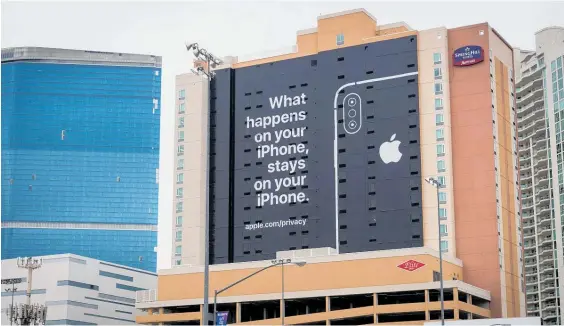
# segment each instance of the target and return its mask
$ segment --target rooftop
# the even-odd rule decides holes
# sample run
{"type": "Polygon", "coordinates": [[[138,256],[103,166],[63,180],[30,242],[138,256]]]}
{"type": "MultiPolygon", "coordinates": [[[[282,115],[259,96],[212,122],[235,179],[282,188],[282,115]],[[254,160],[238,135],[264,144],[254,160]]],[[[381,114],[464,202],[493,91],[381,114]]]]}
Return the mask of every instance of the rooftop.
{"type": "Polygon", "coordinates": [[[1,62],[4,63],[18,61],[38,62],[47,63],[74,64],[99,65],[128,66],[147,67],[161,68],[162,60],[160,56],[137,54],[94,51],[84,50],[37,47],[16,47],[12,48],[3,48],[1,52],[1,62]]]}

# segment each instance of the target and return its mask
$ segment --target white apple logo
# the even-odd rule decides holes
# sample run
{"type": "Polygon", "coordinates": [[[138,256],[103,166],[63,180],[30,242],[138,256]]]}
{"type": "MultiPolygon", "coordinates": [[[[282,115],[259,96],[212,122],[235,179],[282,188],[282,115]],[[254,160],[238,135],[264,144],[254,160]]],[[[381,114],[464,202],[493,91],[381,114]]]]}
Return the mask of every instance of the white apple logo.
{"type": "Polygon", "coordinates": [[[401,158],[403,154],[399,151],[399,147],[402,141],[394,140],[397,134],[393,134],[391,137],[389,142],[382,143],[379,149],[379,154],[382,160],[386,164],[392,162],[397,163],[401,158]]]}

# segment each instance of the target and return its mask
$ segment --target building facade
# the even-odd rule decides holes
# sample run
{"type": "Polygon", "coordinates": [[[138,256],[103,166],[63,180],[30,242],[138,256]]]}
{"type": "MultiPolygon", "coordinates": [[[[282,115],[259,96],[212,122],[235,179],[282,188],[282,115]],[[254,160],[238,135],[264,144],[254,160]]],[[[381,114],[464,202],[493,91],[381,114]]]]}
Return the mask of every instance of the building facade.
{"type": "Polygon", "coordinates": [[[158,176],[160,124],[161,58],[155,56],[87,51],[27,47],[2,49],[2,258],[71,253],[152,271],[156,271],[156,259],[158,196],[158,176]]]}
{"type": "Polygon", "coordinates": [[[182,226],[174,225],[174,230],[199,234],[189,249],[175,242],[172,265],[201,265],[204,258],[191,253],[202,251],[205,223],[205,173],[209,173],[210,219],[210,259],[213,265],[275,259],[277,252],[331,247],[341,254],[425,247],[462,260],[465,282],[491,292],[491,312],[493,317],[512,317],[525,315],[519,192],[512,47],[488,24],[417,31],[402,22],[380,26],[374,17],[362,9],[317,17],[317,27],[297,32],[297,45],[289,52],[247,60],[235,59],[215,70],[216,76],[211,84],[210,106],[201,91],[209,86],[190,74],[177,76],[178,97],[195,98],[177,116],[177,121],[186,121],[184,115],[190,111],[199,127],[182,129],[183,142],[202,143],[210,133],[209,150],[210,171],[196,173],[189,179],[183,174],[183,183],[204,185],[175,201],[176,208],[193,210],[182,218],[182,226]],[[430,177],[438,179],[442,185],[438,192],[424,180],[430,177]],[[209,112],[210,131],[199,120],[209,112]],[[200,206],[185,205],[188,198],[198,200],[200,206]]]}
{"type": "Polygon", "coordinates": [[[561,296],[564,290],[562,271],[564,267],[562,207],[564,203],[562,192],[564,186],[562,174],[562,131],[564,127],[561,122],[561,116],[564,109],[563,67],[564,55],[564,27],[549,27],[536,33],[536,51],[518,50],[517,62],[519,70],[517,85],[517,100],[519,140],[520,180],[523,215],[524,259],[528,316],[541,316],[545,324],[562,324],[562,315],[564,308],[561,296]]]}
{"type": "MultiPolygon", "coordinates": [[[[156,274],[142,270],[70,254],[35,257],[42,258],[42,267],[33,271],[31,304],[47,305],[47,312],[46,325],[102,325],[133,324],[140,311],[135,308],[135,292],[156,286],[157,280],[156,274]]],[[[13,295],[5,289],[12,289],[11,285],[2,285],[2,325],[10,324],[6,311],[13,300],[14,304],[26,302],[27,279],[28,275],[26,269],[18,268],[16,259],[4,259],[2,263],[2,279],[23,278],[23,282],[15,285],[16,289],[13,295]]]]}
{"type": "MultiPolygon", "coordinates": [[[[339,325],[400,324],[421,325],[426,321],[440,319],[440,309],[438,273],[438,252],[427,248],[416,248],[343,254],[336,254],[328,248],[317,248],[278,253],[277,258],[292,261],[282,265],[272,265],[272,261],[261,261],[212,265],[210,271],[210,305],[214,303],[213,290],[220,289],[241,278],[268,266],[274,266],[217,296],[217,311],[228,312],[228,324],[247,325],[281,325],[281,304],[285,303],[284,325],[339,325]],[[284,301],[280,298],[284,290],[284,301]],[[299,262],[301,266],[292,264],[299,262]]],[[[181,266],[159,272],[158,289],[138,292],[136,307],[148,313],[136,318],[137,323],[159,325],[200,325],[203,311],[201,296],[203,287],[201,266],[181,266]]],[[[460,260],[446,256],[444,263],[445,320],[490,318],[490,292],[471,285],[464,281],[463,270],[460,260]]]]}

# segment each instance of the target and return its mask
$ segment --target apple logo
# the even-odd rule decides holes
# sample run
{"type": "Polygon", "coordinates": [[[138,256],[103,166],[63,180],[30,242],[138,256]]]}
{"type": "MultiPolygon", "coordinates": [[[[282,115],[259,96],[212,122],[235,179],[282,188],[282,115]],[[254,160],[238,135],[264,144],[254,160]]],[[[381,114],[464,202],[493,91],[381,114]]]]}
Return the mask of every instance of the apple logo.
{"type": "Polygon", "coordinates": [[[393,134],[391,137],[389,142],[382,143],[379,149],[379,154],[383,162],[386,164],[393,162],[395,163],[399,161],[403,154],[399,151],[399,147],[402,142],[398,140],[394,140],[397,134],[393,134]]]}

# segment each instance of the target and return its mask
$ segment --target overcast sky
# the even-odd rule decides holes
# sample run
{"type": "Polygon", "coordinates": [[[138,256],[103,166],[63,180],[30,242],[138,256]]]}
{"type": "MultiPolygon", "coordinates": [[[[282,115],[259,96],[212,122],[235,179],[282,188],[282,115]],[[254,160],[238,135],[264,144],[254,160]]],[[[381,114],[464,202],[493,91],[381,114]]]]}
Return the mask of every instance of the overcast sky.
{"type": "Polygon", "coordinates": [[[450,28],[488,21],[512,46],[534,50],[534,32],[551,25],[564,26],[564,2],[486,2],[482,1],[460,2],[401,2],[368,2],[336,1],[330,2],[264,1],[260,2],[242,1],[220,2],[215,1],[197,2],[105,2],[85,2],[81,1],[65,2],[24,2],[2,1],[1,24],[1,47],[36,46],[159,55],[163,57],[162,107],[159,212],[159,249],[158,268],[170,267],[171,242],[174,115],[174,76],[190,71],[192,58],[184,49],[184,42],[197,42],[218,56],[252,54],[294,45],[297,30],[316,26],[317,15],[357,8],[365,8],[378,19],[378,23],[384,24],[402,21],[419,30],[443,26],[450,28]]]}

